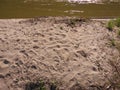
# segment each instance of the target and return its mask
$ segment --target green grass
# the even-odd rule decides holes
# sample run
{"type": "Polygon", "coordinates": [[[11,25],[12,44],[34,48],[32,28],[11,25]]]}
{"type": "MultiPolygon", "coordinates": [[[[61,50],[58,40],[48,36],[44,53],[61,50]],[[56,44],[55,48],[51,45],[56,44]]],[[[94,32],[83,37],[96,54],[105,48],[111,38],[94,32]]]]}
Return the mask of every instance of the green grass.
{"type": "Polygon", "coordinates": [[[115,21],[116,26],[119,27],[120,27],[120,18],[117,18],[115,21]]]}
{"type": "Polygon", "coordinates": [[[114,20],[110,20],[107,25],[107,27],[111,32],[115,26],[120,27],[120,18],[118,18],[114,20]]]}
{"type": "Polygon", "coordinates": [[[25,90],[46,90],[45,83],[45,82],[41,80],[37,82],[33,82],[27,83],[25,90]]]}
{"type": "Polygon", "coordinates": [[[116,40],[112,39],[110,41],[110,45],[112,46],[116,46],[115,41],[116,40]]]}
{"type": "MultiPolygon", "coordinates": [[[[112,69],[111,73],[111,77],[107,77],[109,82],[109,89],[104,89],[107,90],[120,90],[120,56],[117,57],[112,59],[114,60],[109,60],[109,63],[112,69]]],[[[117,18],[117,19],[113,21],[109,21],[108,24],[108,29],[113,30],[113,26],[120,27],[120,18],[117,18]]],[[[119,55],[120,55],[120,42],[119,37],[118,39],[114,40],[116,39],[111,39],[110,42],[111,46],[113,46],[119,51],[119,55]]],[[[118,30],[117,35],[120,36],[120,28],[118,28],[118,30]]]]}
{"type": "Polygon", "coordinates": [[[112,20],[110,20],[107,25],[107,28],[111,31],[112,31],[115,25],[114,26],[114,21],[112,20]]]}

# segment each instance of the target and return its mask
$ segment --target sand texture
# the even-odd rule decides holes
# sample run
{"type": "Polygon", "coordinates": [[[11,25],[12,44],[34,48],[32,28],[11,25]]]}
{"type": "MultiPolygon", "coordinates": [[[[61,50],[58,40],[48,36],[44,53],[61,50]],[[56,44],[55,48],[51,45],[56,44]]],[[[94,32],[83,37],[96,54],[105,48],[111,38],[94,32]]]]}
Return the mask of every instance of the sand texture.
{"type": "Polygon", "coordinates": [[[111,32],[106,29],[106,20],[89,20],[85,21],[80,19],[74,20],[70,18],[54,17],[49,17],[47,18],[24,19],[14,19],[0,20],[0,90],[24,90],[25,86],[25,84],[31,81],[35,81],[41,79],[41,78],[45,80],[55,80],[62,83],[58,86],[60,90],[74,90],[76,89],[72,89],[76,84],[76,83],[81,85],[82,86],[89,87],[93,85],[103,85],[105,81],[105,77],[104,76],[105,74],[109,74],[111,69],[107,61],[113,59],[113,57],[117,57],[119,53],[118,53],[117,49],[113,48],[110,47],[108,43],[109,43],[109,39],[113,38],[114,32],[111,32]]]}

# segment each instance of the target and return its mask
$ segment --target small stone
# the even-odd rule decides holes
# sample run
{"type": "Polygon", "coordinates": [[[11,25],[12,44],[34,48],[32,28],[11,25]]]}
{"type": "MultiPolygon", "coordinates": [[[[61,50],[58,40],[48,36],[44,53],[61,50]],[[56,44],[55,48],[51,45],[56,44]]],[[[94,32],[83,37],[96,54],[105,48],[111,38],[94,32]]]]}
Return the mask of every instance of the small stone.
{"type": "Polygon", "coordinates": [[[94,71],[96,71],[98,70],[94,67],[92,67],[93,72],[94,71]]]}
{"type": "Polygon", "coordinates": [[[32,65],[31,68],[36,69],[38,68],[34,65],[32,65]]]}
{"type": "Polygon", "coordinates": [[[5,59],[3,63],[5,64],[9,64],[10,62],[9,61],[5,59]]]}

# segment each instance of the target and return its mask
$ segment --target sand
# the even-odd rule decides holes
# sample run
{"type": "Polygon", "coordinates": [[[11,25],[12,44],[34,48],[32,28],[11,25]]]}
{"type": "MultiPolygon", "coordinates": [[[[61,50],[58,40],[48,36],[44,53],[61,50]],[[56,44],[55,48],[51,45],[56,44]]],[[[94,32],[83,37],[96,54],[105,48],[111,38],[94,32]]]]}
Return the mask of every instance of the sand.
{"type": "MultiPolygon", "coordinates": [[[[58,86],[60,90],[75,90],[74,87],[76,83],[84,87],[90,88],[91,86],[96,85],[103,86],[106,80],[105,75],[110,75],[111,69],[110,64],[109,66],[108,61],[119,55],[119,53],[117,49],[110,46],[108,41],[115,36],[115,32],[110,32],[106,27],[107,20],[84,20],[78,19],[75,21],[68,17],[62,18],[64,17],[40,17],[42,18],[28,19],[1,19],[0,22],[0,90],[24,90],[26,83],[34,81],[41,79],[48,80],[54,80],[62,83],[58,86]]],[[[88,89],[91,90],[93,89],[88,89]]]]}

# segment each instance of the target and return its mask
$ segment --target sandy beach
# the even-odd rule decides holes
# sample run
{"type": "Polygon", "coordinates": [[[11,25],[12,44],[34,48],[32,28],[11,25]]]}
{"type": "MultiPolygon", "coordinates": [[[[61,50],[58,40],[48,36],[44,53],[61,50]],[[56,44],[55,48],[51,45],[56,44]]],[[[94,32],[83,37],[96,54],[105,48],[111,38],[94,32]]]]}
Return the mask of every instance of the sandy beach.
{"type": "Polygon", "coordinates": [[[110,32],[106,27],[108,20],[88,20],[76,18],[64,17],[40,17],[42,18],[26,19],[0,19],[0,90],[24,90],[27,83],[36,81],[43,80],[47,83],[48,82],[57,82],[59,90],[82,90],[82,86],[86,88],[84,90],[98,90],[95,86],[103,86],[107,82],[106,75],[111,77],[111,67],[108,62],[108,61],[113,59],[119,56],[118,50],[110,45],[110,41],[113,37],[117,39],[116,31],[110,32]]]}

